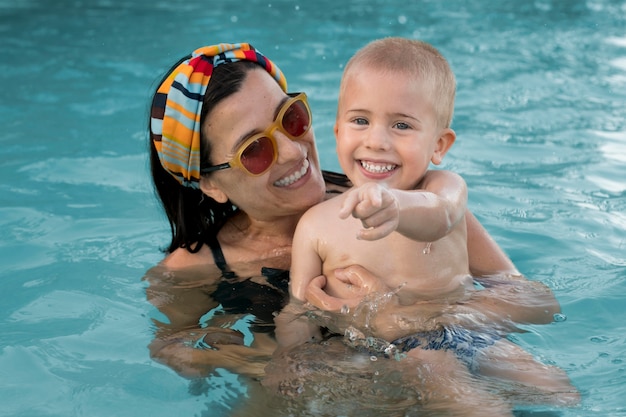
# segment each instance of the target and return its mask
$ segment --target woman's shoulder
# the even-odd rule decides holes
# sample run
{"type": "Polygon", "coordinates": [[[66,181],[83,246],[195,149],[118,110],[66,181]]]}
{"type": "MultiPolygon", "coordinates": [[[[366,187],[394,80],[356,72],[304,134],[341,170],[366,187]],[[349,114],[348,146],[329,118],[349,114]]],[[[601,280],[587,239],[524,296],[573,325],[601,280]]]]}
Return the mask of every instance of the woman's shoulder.
{"type": "Polygon", "coordinates": [[[169,269],[180,269],[199,266],[214,265],[215,263],[212,255],[209,249],[206,245],[203,245],[201,249],[197,252],[193,253],[185,248],[178,248],[166,255],[166,257],[161,261],[161,265],[169,269]]]}
{"type": "Polygon", "coordinates": [[[217,282],[222,278],[222,272],[215,264],[211,255],[201,250],[196,253],[192,253],[183,248],[179,248],[170,253],[156,265],[149,269],[146,273],[143,279],[149,282],[152,289],[161,286],[169,288],[173,285],[177,288],[182,288],[181,285],[185,288],[192,288],[217,282]]]}

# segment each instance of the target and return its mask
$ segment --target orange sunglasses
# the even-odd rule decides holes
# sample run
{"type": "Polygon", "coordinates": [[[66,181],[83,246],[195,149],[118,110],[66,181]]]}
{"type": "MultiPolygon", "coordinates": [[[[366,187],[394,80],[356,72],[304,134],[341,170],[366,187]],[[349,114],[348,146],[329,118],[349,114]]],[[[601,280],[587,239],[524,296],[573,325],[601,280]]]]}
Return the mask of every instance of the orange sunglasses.
{"type": "Polygon", "coordinates": [[[306,94],[302,92],[289,94],[290,98],[284,103],[272,124],[264,132],[253,135],[244,141],[230,161],[225,163],[202,168],[201,175],[216,171],[236,167],[242,169],[253,176],[259,176],[266,172],[276,161],[278,154],[277,144],[274,135],[274,130],[279,130],[292,140],[300,140],[310,128],[312,117],[306,94]]]}

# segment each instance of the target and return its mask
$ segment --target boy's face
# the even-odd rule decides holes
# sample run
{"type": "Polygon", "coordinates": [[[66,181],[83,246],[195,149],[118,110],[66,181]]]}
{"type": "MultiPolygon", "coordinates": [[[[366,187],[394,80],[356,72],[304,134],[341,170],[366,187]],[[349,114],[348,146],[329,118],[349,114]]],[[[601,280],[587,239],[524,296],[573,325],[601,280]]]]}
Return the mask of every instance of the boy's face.
{"type": "Polygon", "coordinates": [[[342,86],[335,128],[337,154],[342,168],[354,184],[358,186],[365,182],[380,181],[393,188],[404,189],[414,189],[427,171],[430,161],[438,165],[454,141],[455,135],[451,129],[438,127],[434,108],[428,94],[430,90],[418,80],[396,72],[383,72],[366,68],[367,69],[352,69],[342,86]]]}

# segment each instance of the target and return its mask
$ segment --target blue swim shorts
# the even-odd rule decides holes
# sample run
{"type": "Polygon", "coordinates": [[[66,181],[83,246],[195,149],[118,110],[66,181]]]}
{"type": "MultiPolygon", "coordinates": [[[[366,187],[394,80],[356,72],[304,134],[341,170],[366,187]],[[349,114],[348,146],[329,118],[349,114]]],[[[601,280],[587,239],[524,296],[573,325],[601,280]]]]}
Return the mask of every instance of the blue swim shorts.
{"type": "Polygon", "coordinates": [[[472,373],[477,371],[476,355],[482,349],[492,345],[502,337],[497,332],[484,330],[480,331],[466,329],[459,327],[444,327],[436,330],[421,332],[399,338],[390,343],[380,339],[369,337],[365,339],[353,339],[346,341],[349,345],[371,355],[397,358],[402,354],[418,347],[427,350],[451,350],[459,360],[467,366],[472,373]]]}
{"type": "Polygon", "coordinates": [[[459,360],[467,365],[471,371],[476,371],[477,366],[475,362],[475,357],[479,350],[488,347],[492,345],[501,338],[496,332],[482,331],[476,331],[458,327],[445,327],[440,329],[432,331],[418,333],[394,340],[392,343],[400,352],[407,352],[412,349],[419,347],[426,350],[449,350],[453,351],[459,360]]]}

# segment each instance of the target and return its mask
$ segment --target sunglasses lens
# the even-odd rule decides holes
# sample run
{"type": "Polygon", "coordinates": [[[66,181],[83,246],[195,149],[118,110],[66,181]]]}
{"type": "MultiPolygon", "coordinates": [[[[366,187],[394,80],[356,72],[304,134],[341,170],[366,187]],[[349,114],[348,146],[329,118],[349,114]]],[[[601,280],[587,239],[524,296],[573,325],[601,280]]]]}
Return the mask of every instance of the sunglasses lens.
{"type": "MultiPolygon", "coordinates": [[[[240,160],[241,164],[247,171],[253,175],[260,175],[270,168],[273,163],[276,156],[276,151],[275,146],[272,140],[266,136],[262,136],[257,139],[249,143],[240,155],[240,160]]],[[[305,101],[301,99],[297,99],[286,109],[280,122],[283,130],[294,139],[298,139],[306,133],[310,127],[310,113],[307,105],[305,101]]]]}
{"type": "Polygon", "coordinates": [[[271,166],[274,158],[274,147],[270,139],[266,137],[261,137],[248,145],[241,155],[241,164],[252,174],[257,175],[262,173],[271,166]]]}
{"type": "Polygon", "coordinates": [[[308,131],[310,123],[309,111],[305,103],[301,100],[297,100],[289,106],[284,115],[282,121],[283,129],[292,136],[298,138],[308,131]]]}

